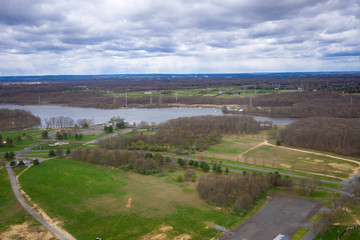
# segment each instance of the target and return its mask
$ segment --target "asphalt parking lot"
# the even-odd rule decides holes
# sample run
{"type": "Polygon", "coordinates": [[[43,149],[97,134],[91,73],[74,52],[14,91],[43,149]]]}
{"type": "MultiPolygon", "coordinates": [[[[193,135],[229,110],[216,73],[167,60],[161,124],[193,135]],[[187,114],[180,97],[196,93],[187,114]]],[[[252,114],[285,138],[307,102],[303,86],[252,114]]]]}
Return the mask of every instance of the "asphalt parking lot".
{"type": "Polygon", "coordinates": [[[263,209],[259,211],[256,215],[235,229],[227,232],[223,236],[218,239],[223,240],[273,240],[278,234],[282,234],[288,237],[292,236],[303,225],[322,207],[322,203],[312,200],[277,194],[273,194],[263,209]]]}

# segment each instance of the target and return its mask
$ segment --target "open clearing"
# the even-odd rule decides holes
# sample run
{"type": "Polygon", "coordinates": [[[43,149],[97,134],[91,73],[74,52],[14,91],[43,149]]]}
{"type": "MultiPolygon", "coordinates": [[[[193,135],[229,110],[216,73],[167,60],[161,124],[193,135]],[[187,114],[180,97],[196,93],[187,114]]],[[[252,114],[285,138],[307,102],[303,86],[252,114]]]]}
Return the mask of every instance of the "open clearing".
{"type": "Polygon", "coordinates": [[[208,157],[212,157],[216,158],[234,160],[234,161],[239,160],[239,155],[243,153],[256,146],[265,140],[265,136],[259,134],[259,135],[234,136],[228,136],[224,137],[221,143],[214,145],[210,146],[208,150],[202,154],[208,157]]]}
{"type": "Polygon", "coordinates": [[[349,160],[333,157],[325,153],[322,157],[320,153],[311,153],[311,151],[299,151],[295,149],[288,148],[271,145],[264,141],[270,131],[260,131],[260,133],[255,135],[237,136],[225,136],[221,143],[212,146],[206,151],[198,154],[198,156],[203,156],[210,160],[222,161],[226,162],[228,160],[234,163],[238,162],[242,164],[274,169],[279,171],[303,173],[308,173],[315,177],[318,176],[325,176],[345,179],[355,171],[360,165],[357,161],[351,159],[349,160]]]}
{"type": "Polygon", "coordinates": [[[289,149],[268,145],[265,145],[258,148],[248,152],[243,156],[247,158],[247,162],[253,162],[254,160],[260,163],[265,160],[265,166],[279,166],[285,169],[291,169],[309,172],[312,173],[317,173],[331,175],[337,177],[341,177],[345,178],[352,173],[354,168],[358,167],[359,165],[353,162],[347,162],[339,159],[307,153],[300,152],[289,149]]]}
{"type": "Polygon", "coordinates": [[[145,239],[150,236],[160,234],[164,235],[166,239],[186,238],[197,239],[210,239],[218,234],[217,230],[209,226],[217,224],[228,228],[241,221],[242,217],[229,214],[226,210],[209,205],[200,199],[195,190],[195,183],[179,183],[175,181],[177,175],[184,172],[177,171],[162,177],[154,176],[146,176],[134,173],[130,173],[115,169],[107,168],[101,166],[64,159],[55,159],[44,162],[36,167],[32,167],[22,174],[19,180],[23,189],[51,218],[62,222],[65,229],[78,239],[94,239],[99,236],[105,239],[145,239]],[[160,229],[164,226],[168,226],[166,233],[160,229]],[[131,197],[131,207],[126,206],[131,197]]]}
{"type": "Polygon", "coordinates": [[[296,233],[298,229],[312,217],[321,207],[322,203],[313,200],[277,194],[273,194],[264,208],[260,211],[252,218],[234,230],[228,232],[221,237],[220,240],[243,240],[245,239],[250,240],[254,239],[259,240],[266,240],[275,238],[279,233],[287,236],[291,236],[296,233]]]}

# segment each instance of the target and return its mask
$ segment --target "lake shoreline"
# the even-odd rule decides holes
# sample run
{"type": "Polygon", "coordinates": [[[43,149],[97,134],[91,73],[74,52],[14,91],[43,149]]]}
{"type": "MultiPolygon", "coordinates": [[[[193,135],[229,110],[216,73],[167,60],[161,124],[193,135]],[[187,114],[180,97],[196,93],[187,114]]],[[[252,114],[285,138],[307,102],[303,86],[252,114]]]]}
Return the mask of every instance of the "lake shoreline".
{"type": "MultiPolygon", "coordinates": [[[[202,105],[202,107],[198,105],[192,107],[184,106],[171,106],[159,108],[131,108],[109,109],[84,108],[80,107],[72,107],[60,105],[8,105],[0,104],[0,108],[17,109],[21,109],[29,111],[36,116],[40,117],[42,121],[42,126],[44,126],[46,120],[52,117],[64,116],[73,118],[75,122],[80,119],[91,119],[94,124],[100,124],[108,122],[112,117],[117,116],[124,118],[125,121],[138,124],[142,121],[150,123],[156,123],[156,124],[180,117],[185,117],[209,115],[225,115],[219,107],[216,108],[210,105],[202,105]]],[[[297,120],[298,119],[280,118],[273,118],[258,116],[251,116],[258,121],[272,121],[274,125],[287,125],[297,120]]]]}

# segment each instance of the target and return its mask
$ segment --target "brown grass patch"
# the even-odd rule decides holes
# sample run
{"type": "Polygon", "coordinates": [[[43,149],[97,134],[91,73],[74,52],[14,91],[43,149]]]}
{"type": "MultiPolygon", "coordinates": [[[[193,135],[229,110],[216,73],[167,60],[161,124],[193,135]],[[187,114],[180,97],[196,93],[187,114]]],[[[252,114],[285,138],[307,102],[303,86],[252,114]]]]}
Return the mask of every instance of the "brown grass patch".
{"type": "Polygon", "coordinates": [[[0,234],[0,236],[4,236],[0,239],[5,240],[10,240],[27,239],[31,240],[31,239],[52,240],[56,240],[57,238],[48,230],[43,226],[36,226],[30,227],[28,223],[26,221],[25,223],[11,226],[9,230],[5,232],[0,234]]]}

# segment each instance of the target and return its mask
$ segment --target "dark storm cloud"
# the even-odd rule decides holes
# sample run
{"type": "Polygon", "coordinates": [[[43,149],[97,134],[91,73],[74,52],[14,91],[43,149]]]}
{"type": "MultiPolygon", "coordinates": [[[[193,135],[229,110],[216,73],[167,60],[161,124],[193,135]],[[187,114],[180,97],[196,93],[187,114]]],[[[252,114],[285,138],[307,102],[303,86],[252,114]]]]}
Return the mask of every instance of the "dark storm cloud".
{"type": "Polygon", "coordinates": [[[359,50],[360,29],[360,6],[357,0],[342,1],[338,0],[199,0],[174,0],[170,1],[156,0],[75,0],[71,1],[61,0],[0,0],[0,75],[11,71],[22,73],[28,69],[30,75],[36,73],[34,69],[40,73],[63,73],[64,71],[74,73],[102,73],[97,71],[112,69],[115,73],[126,69],[130,72],[197,72],[206,69],[210,72],[276,71],[339,70],[343,68],[337,59],[349,57],[348,68],[352,70],[360,68],[359,50]],[[60,57],[62,61],[51,62],[60,57]],[[97,69],[94,65],[100,65],[97,69]]]}

